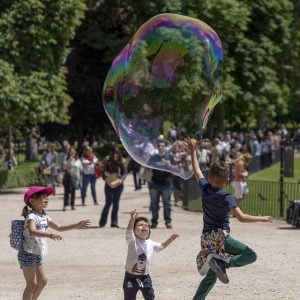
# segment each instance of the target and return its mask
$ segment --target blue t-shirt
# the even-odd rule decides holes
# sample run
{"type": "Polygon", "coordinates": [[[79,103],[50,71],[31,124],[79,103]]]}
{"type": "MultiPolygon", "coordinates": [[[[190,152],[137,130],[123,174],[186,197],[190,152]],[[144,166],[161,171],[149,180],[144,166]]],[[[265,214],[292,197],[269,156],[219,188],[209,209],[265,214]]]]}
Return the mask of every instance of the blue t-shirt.
{"type": "Polygon", "coordinates": [[[236,208],[237,204],[235,198],[231,194],[226,192],[221,189],[216,189],[212,188],[211,184],[205,178],[199,179],[199,185],[202,192],[203,221],[203,232],[209,232],[213,230],[222,229],[229,232],[230,231],[229,220],[229,213],[231,208],[236,208]]]}

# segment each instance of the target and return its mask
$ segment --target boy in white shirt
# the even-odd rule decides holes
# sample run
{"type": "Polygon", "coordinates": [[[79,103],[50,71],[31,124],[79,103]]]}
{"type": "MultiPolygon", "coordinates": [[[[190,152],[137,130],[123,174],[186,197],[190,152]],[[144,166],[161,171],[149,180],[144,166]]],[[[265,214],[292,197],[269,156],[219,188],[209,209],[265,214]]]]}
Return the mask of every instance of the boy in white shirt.
{"type": "Polygon", "coordinates": [[[153,300],[155,296],[150,275],[149,274],[152,257],[154,251],[158,252],[164,249],[180,235],[176,234],[172,234],[164,243],[158,243],[149,239],[150,235],[150,224],[148,219],[144,217],[137,217],[139,213],[135,210],[130,213],[131,217],[128,224],[126,232],[126,241],[128,245],[128,250],[125,268],[126,271],[123,285],[124,295],[124,300],[135,300],[138,291],[141,290],[141,291],[145,300],[153,300]]]}

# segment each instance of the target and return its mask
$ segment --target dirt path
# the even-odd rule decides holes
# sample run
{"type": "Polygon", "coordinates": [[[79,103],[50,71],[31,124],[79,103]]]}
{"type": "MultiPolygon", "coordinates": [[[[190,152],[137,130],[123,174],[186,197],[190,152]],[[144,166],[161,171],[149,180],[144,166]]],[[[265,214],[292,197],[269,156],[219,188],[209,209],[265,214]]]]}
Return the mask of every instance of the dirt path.
{"type": "MultiPolygon", "coordinates": [[[[93,206],[89,190],[86,207],[77,206],[75,211],[62,212],[62,188],[58,188],[57,195],[51,198],[48,208],[48,214],[59,223],[70,223],[89,218],[92,222],[91,228],[84,230],[76,230],[62,233],[64,240],[59,242],[48,241],[49,251],[45,265],[48,283],[40,298],[42,300],[72,300],[76,299],[93,300],[123,300],[123,294],[122,287],[127,246],[125,240],[125,230],[129,216],[129,211],[135,208],[143,215],[150,217],[148,210],[149,200],[148,190],[144,187],[141,191],[133,192],[132,178],[128,176],[125,189],[121,199],[119,218],[120,229],[106,227],[101,229],[97,226],[100,212],[103,206],[93,206]]],[[[235,219],[231,219],[231,228],[233,237],[247,244],[257,252],[259,258],[254,264],[238,269],[232,269],[228,270],[230,282],[227,286],[218,282],[207,298],[209,300],[272,300],[295,300],[300,298],[300,230],[294,230],[284,221],[276,221],[272,224],[255,223],[251,224],[241,224],[235,219]]],[[[162,252],[154,254],[151,273],[157,300],[177,300],[192,299],[201,278],[196,269],[195,259],[199,246],[199,240],[202,223],[202,214],[186,211],[174,206],[172,214],[173,222],[173,229],[165,229],[162,218],[162,208],[160,212],[160,222],[158,228],[152,231],[151,238],[156,241],[163,241],[173,232],[180,234],[180,238],[162,252]]],[[[23,205],[23,188],[5,193],[0,193],[0,277],[0,300],[13,300],[20,299],[24,286],[24,280],[17,261],[17,252],[9,247],[10,220],[18,217],[23,205]]],[[[103,188],[103,181],[98,180],[97,187],[99,200],[104,203],[103,188]]],[[[139,293],[137,299],[143,299],[139,293]]],[[[75,200],[80,203],[79,196],[75,200]]]]}

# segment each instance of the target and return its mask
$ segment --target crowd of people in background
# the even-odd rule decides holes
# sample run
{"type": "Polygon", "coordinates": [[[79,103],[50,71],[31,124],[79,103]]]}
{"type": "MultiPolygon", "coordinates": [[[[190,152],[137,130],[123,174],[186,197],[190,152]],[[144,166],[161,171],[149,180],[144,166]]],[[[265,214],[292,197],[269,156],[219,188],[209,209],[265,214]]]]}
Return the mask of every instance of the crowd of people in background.
{"type": "MultiPolygon", "coordinates": [[[[167,228],[172,228],[171,209],[171,197],[176,207],[182,199],[184,179],[176,174],[181,174],[181,169],[185,172],[192,172],[191,158],[184,149],[184,142],[180,134],[178,134],[175,126],[171,126],[166,137],[161,134],[155,140],[144,142],[134,141],[135,150],[140,159],[148,165],[154,166],[154,170],[146,168],[130,157],[115,147],[105,158],[101,159],[94,154],[91,146],[84,145],[79,154],[76,148],[66,141],[63,145],[63,149],[60,153],[56,152],[53,144],[49,143],[41,157],[39,168],[41,176],[45,184],[52,187],[54,192],[57,184],[63,185],[64,191],[63,211],[67,211],[69,206],[72,210],[76,209],[75,200],[76,191],[80,192],[81,205],[85,207],[89,185],[94,205],[99,205],[96,189],[96,184],[99,177],[105,181],[104,196],[105,202],[99,220],[99,227],[106,226],[109,212],[112,206],[111,219],[111,227],[118,227],[118,211],[120,199],[124,188],[123,183],[128,173],[132,172],[133,178],[134,190],[138,191],[144,186],[148,188],[150,201],[150,211],[152,212],[151,227],[156,229],[159,219],[159,202],[162,198],[164,223],[167,228]]],[[[201,169],[206,176],[211,165],[218,160],[222,160],[230,165],[230,180],[235,190],[235,196],[239,204],[247,190],[247,179],[249,166],[252,159],[259,158],[262,168],[270,166],[274,158],[274,152],[280,148],[281,139],[290,136],[283,125],[278,130],[270,131],[231,132],[219,133],[212,139],[204,137],[198,141],[197,154],[201,169]]],[[[296,148],[300,142],[300,129],[293,134],[296,148]]]]}
{"type": "MultiPolygon", "coordinates": [[[[29,188],[24,195],[25,206],[21,214],[25,217],[24,242],[23,247],[18,250],[18,259],[26,281],[23,298],[37,299],[47,282],[43,266],[43,258],[47,251],[47,244],[43,237],[61,241],[62,236],[47,230],[48,226],[57,231],[62,231],[89,227],[90,220],[82,220],[75,224],[61,225],[54,222],[44,211],[48,204],[48,196],[55,194],[56,186],[60,184],[64,188],[62,207],[63,211],[76,209],[75,197],[78,190],[81,202],[77,205],[86,206],[88,189],[90,187],[93,205],[100,205],[96,189],[97,179],[101,178],[105,181],[103,195],[104,203],[99,216],[99,228],[106,226],[110,214],[110,227],[119,228],[118,217],[119,205],[124,188],[124,182],[128,173],[132,171],[134,191],[140,191],[144,185],[149,191],[151,220],[139,216],[136,210],[131,211],[126,233],[126,240],[128,247],[123,288],[125,299],[134,299],[138,291],[141,291],[145,299],[154,299],[154,291],[149,273],[149,268],[153,251],[163,250],[177,238],[179,234],[173,234],[162,243],[152,242],[150,238],[151,229],[157,228],[159,224],[160,199],[162,200],[164,225],[168,229],[172,228],[172,208],[171,199],[173,195],[175,207],[182,199],[184,178],[181,174],[194,174],[202,193],[203,217],[203,230],[201,238],[201,250],[197,257],[197,265],[199,273],[206,276],[200,283],[194,299],[204,299],[212,288],[218,278],[224,283],[230,282],[226,273],[226,268],[246,265],[256,261],[256,252],[229,235],[229,209],[240,222],[272,222],[272,216],[254,216],[245,214],[238,208],[247,191],[247,180],[251,161],[259,158],[261,169],[270,166],[274,160],[274,153],[281,148],[282,139],[290,137],[284,126],[275,131],[252,131],[245,133],[228,131],[217,134],[213,139],[203,138],[199,139],[188,138],[184,139],[178,134],[175,126],[171,126],[167,136],[160,134],[152,141],[133,141],[133,150],[130,154],[139,159],[133,159],[115,146],[104,158],[98,158],[91,145],[84,144],[79,153],[76,146],[64,141],[62,151],[56,152],[54,144],[48,143],[41,157],[38,169],[44,186],[34,186],[29,188]],[[218,242],[218,254],[209,260],[207,254],[208,244],[213,245],[218,242]],[[230,182],[234,189],[234,196],[222,190],[230,182]],[[230,260],[222,256],[225,252],[231,254],[230,260]],[[220,218],[222,222],[222,228],[218,228],[220,218]],[[209,214],[217,210],[219,215],[209,214]]],[[[296,152],[300,150],[300,129],[293,136],[296,152]]]]}

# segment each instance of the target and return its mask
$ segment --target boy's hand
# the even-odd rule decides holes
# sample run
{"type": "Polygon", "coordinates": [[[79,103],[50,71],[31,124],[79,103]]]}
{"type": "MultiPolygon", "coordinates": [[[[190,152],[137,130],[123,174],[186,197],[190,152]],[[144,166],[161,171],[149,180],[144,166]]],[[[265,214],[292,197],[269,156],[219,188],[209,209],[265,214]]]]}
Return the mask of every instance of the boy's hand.
{"type": "Polygon", "coordinates": [[[85,228],[89,227],[91,225],[91,221],[89,220],[81,220],[77,225],[77,227],[78,229],[85,228]]]}
{"type": "Polygon", "coordinates": [[[177,234],[173,234],[170,236],[170,240],[173,241],[180,236],[177,234]]]}
{"type": "Polygon", "coordinates": [[[134,210],[130,212],[131,218],[134,219],[138,216],[138,213],[135,208],[134,210]]]}
{"type": "Polygon", "coordinates": [[[188,153],[186,154],[190,154],[196,149],[197,145],[197,141],[194,139],[187,137],[189,138],[184,139],[184,145],[185,151],[188,153]]]}
{"type": "Polygon", "coordinates": [[[261,222],[268,222],[272,223],[273,221],[273,217],[271,216],[262,216],[261,218],[261,222]]]}

